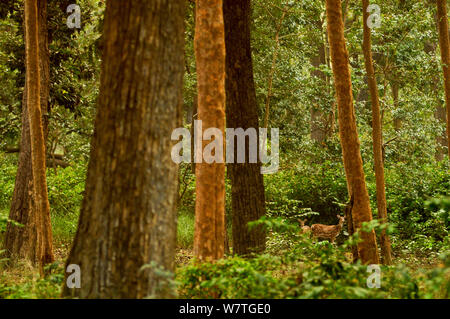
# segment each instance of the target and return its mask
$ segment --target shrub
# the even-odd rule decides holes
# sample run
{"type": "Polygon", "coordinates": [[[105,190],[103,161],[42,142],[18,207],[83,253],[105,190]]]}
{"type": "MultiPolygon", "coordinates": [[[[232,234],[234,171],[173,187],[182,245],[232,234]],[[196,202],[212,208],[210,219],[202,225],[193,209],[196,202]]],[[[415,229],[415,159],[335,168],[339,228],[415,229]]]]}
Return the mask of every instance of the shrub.
{"type": "MultiPolygon", "coordinates": [[[[381,266],[381,279],[380,288],[369,288],[367,282],[369,274],[367,266],[359,263],[351,263],[347,257],[350,245],[355,242],[355,238],[350,238],[341,246],[336,246],[325,241],[313,244],[306,236],[297,235],[297,240],[287,242],[287,244],[277,255],[265,254],[246,259],[239,257],[234,257],[220,260],[213,263],[193,261],[188,266],[178,269],[176,277],[178,284],[178,290],[180,298],[368,298],[447,298],[450,291],[450,254],[441,255],[442,261],[437,268],[416,273],[402,265],[390,266],[381,266]]],[[[279,220],[272,223],[279,231],[283,229],[279,220]]],[[[365,226],[366,228],[380,227],[376,221],[365,226]]],[[[287,234],[282,232],[276,232],[281,238],[287,234]]],[[[260,223],[270,226],[266,219],[260,223]]],[[[290,229],[290,225],[285,225],[284,229],[290,229]]]]}

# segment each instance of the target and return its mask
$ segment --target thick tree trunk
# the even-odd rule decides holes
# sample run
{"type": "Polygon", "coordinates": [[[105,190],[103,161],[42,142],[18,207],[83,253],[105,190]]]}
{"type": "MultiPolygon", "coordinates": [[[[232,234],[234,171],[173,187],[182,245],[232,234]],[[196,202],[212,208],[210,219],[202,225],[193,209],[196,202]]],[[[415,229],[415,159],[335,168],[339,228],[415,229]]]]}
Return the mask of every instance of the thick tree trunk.
{"type": "Polygon", "coordinates": [[[437,0],[437,11],[438,23],[439,37],[441,57],[444,79],[444,85],[446,102],[447,114],[447,138],[448,146],[449,162],[450,160],[450,64],[449,39],[448,18],[447,13],[446,0],[437,0]]]}
{"type": "MultiPolygon", "coordinates": [[[[195,52],[197,65],[198,107],[198,117],[202,122],[203,131],[196,134],[203,136],[203,132],[210,128],[218,128],[224,137],[225,121],[225,44],[222,0],[196,0],[195,52]]],[[[202,158],[202,162],[196,164],[196,196],[194,250],[195,256],[201,260],[215,260],[223,257],[224,253],[225,221],[225,163],[206,163],[202,156],[204,147],[211,141],[202,141],[202,146],[196,150],[198,157],[202,158]]],[[[222,144],[222,157],[224,160],[224,148],[222,144]]]]}
{"type": "MultiPolygon", "coordinates": [[[[363,29],[364,31],[363,46],[365,65],[370,93],[372,110],[372,128],[373,146],[376,182],[376,188],[377,204],[379,217],[383,223],[387,223],[387,213],[385,189],[384,167],[383,163],[382,146],[382,129],[378,91],[373,64],[371,48],[371,31],[366,22],[369,16],[367,9],[369,5],[369,0],[363,0],[363,29]]],[[[381,250],[384,264],[389,265],[392,263],[390,241],[384,229],[380,234],[381,250]]]]}
{"type": "Polygon", "coordinates": [[[176,214],[178,166],[171,160],[171,132],[182,124],[182,89],[184,65],[184,0],[158,0],[150,1],[129,0],[125,1],[107,1],[104,30],[104,47],[99,99],[84,198],[77,233],[67,263],[80,265],[81,274],[81,289],[70,289],[64,286],[63,295],[87,298],[142,298],[148,296],[163,298],[173,296],[166,277],[160,275],[160,269],[173,272],[176,240],[176,214]]]}
{"type": "MultiPolygon", "coordinates": [[[[351,192],[350,197],[354,195],[354,205],[352,211],[355,230],[360,230],[363,222],[369,222],[372,218],[368,193],[366,186],[362,160],[360,152],[360,144],[358,136],[354,111],[351,80],[348,62],[348,52],[345,43],[341,4],[341,0],[327,0],[326,5],[328,25],[328,30],[331,52],[333,74],[334,74],[338,105],[338,114],[340,138],[343,152],[343,158],[346,175],[351,192]]],[[[358,244],[358,252],[362,262],[369,264],[378,264],[379,261],[375,233],[373,231],[368,233],[363,231],[361,234],[362,242],[358,244]]]]}
{"type": "Polygon", "coordinates": [[[48,107],[49,81],[49,62],[47,24],[46,19],[47,1],[27,1],[25,3],[25,21],[24,25],[26,49],[26,82],[24,90],[22,110],[22,128],[18,170],[10,213],[10,219],[20,222],[24,227],[9,225],[5,236],[5,247],[8,255],[13,258],[26,258],[35,263],[45,264],[53,261],[52,236],[50,218],[50,210],[47,193],[45,155],[45,141],[47,134],[47,122],[41,115],[46,115],[48,107]]]}
{"type": "MultiPolygon", "coordinates": [[[[228,128],[242,128],[246,130],[251,127],[259,131],[258,116],[258,111],[253,73],[251,50],[251,0],[224,0],[223,15],[224,13],[226,54],[226,119],[228,128]]],[[[242,256],[252,252],[262,252],[265,248],[265,232],[260,229],[249,231],[248,222],[256,220],[266,214],[263,177],[260,171],[261,163],[250,163],[247,156],[245,163],[228,163],[227,168],[231,179],[232,193],[232,224],[233,252],[242,256]]],[[[249,140],[246,140],[245,153],[249,152],[249,140]]]]}

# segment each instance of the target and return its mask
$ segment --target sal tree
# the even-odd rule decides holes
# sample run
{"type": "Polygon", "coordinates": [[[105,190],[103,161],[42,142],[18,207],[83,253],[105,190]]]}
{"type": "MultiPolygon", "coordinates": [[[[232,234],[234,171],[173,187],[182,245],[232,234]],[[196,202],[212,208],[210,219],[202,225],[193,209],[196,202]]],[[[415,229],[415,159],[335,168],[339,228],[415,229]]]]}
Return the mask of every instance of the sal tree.
{"type": "MultiPolygon", "coordinates": [[[[197,67],[198,111],[198,117],[202,122],[202,132],[196,132],[196,136],[202,136],[207,129],[216,129],[220,130],[220,136],[224,136],[225,122],[225,44],[222,0],[196,0],[195,52],[197,67]]],[[[222,258],[224,254],[225,230],[225,180],[224,145],[223,141],[216,140],[212,145],[216,145],[213,158],[222,157],[221,161],[216,161],[206,157],[195,166],[196,172],[196,193],[195,216],[194,255],[202,260],[214,260],[222,258]]],[[[203,138],[195,150],[195,155],[197,162],[201,159],[208,141],[203,138]]]]}
{"type": "Polygon", "coordinates": [[[107,1],[104,28],[104,47],[99,99],[84,199],[77,232],[67,263],[79,265],[81,270],[81,289],[64,288],[63,295],[85,298],[140,298],[151,296],[162,298],[173,296],[165,276],[161,276],[161,270],[173,272],[176,237],[177,166],[171,159],[171,132],[181,124],[182,88],[184,61],[184,0],[156,0],[152,1],[126,0],[120,1],[107,1]]]}
{"type": "MultiPolygon", "coordinates": [[[[258,108],[254,80],[251,49],[251,0],[223,0],[223,9],[225,28],[226,58],[226,119],[228,128],[255,129],[258,133],[258,108]]],[[[263,180],[263,176],[260,172],[261,163],[250,163],[248,155],[244,163],[231,163],[227,164],[231,180],[232,200],[232,224],[233,252],[242,255],[252,252],[261,252],[265,247],[265,233],[260,229],[248,230],[248,222],[256,220],[265,215],[266,211],[263,180]]],[[[251,140],[249,137],[245,147],[245,154],[249,154],[251,140]]]]}
{"type": "MultiPolygon", "coordinates": [[[[342,147],[344,165],[350,197],[353,197],[352,219],[355,230],[359,230],[364,222],[369,222],[372,218],[372,214],[365,179],[359,141],[356,124],[355,112],[353,103],[352,86],[349,67],[349,56],[345,41],[342,15],[341,0],[326,0],[326,9],[333,75],[334,75],[338,109],[339,134],[342,147]]],[[[379,262],[375,232],[361,232],[362,241],[358,245],[358,253],[363,263],[372,264],[378,264],[379,262]]]]}
{"type": "MultiPolygon", "coordinates": [[[[369,14],[368,10],[369,4],[369,0],[362,0],[363,18],[363,44],[364,58],[371,100],[372,114],[372,128],[373,148],[375,169],[377,205],[379,217],[383,222],[387,222],[387,214],[385,186],[384,168],[382,150],[382,129],[379,98],[373,63],[371,47],[371,30],[368,24],[369,14]]],[[[384,229],[383,229],[380,236],[381,248],[383,260],[383,263],[388,265],[392,263],[390,240],[384,229]]]]}
{"type": "Polygon", "coordinates": [[[26,79],[22,107],[22,128],[19,161],[14,191],[9,218],[23,225],[21,228],[16,224],[9,224],[5,236],[5,246],[8,257],[24,258],[41,265],[54,261],[50,217],[50,209],[47,191],[45,153],[45,138],[47,131],[47,124],[42,119],[42,115],[47,112],[49,91],[49,69],[48,38],[46,17],[47,7],[47,1],[25,0],[25,47],[26,79]]]}

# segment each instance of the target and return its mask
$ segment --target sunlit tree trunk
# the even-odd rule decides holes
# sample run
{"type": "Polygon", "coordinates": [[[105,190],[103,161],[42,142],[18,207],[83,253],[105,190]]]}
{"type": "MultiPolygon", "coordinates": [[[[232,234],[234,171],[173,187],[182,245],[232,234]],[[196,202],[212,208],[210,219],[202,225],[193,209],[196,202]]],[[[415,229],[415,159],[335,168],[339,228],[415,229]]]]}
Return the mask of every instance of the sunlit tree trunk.
{"type": "Polygon", "coordinates": [[[42,121],[42,111],[40,103],[40,57],[39,50],[38,1],[34,0],[25,0],[25,36],[26,58],[26,76],[27,106],[30,129],[31,151],[31,157],[33,180],[33,205],[35,217],[34,218],[37,236],[36,243],[39,259],[42,264],[49,263],[54,260],[52,242],[52,232],[50,218],[50,209],[48,198],[46,176],[46,158],[44,132],[42,121]]]}
{"type": "Polygon", "coordinates": [[[184,65],[184,16],[185,0],[124,0],[120,1],[107,1],[105,14],[104,45],[99,98],[84,198],[77,232],[67,263],[79,265],[81,272],[81,288],[71,289],[64,285],[63,295],[85,298],[138,298],[149,297],[164,298],[174,296],[167,276],[161,276],[162,271],[173,272],[176,240],[176,212],[178,176],[178,166],[172,161],[171,154],[172,145],[171,134],[182,122],[182,96],[184,65]]]}
{"type": "MultiPolygon", "coordinates": [[[[12,224],[8,224],[5,236],[5,248],[8,257],[13,260],[16,258],[25,258],[36,262],[40,259],[36,254],[36,232],[38,231],[33,220],[34,214],[32,209],[33,197],[33,179],[31,157],[30,123],[29,121],[27,99],[27,88],[25,83],[22,102],[22,108],[21,135],[19,153],[18,167],[13,196],[11,203],[9,218],[23,225],[23,228],[12,224]]],[[[42,112],[42,121],[44,136],[44,141],[46,141],[48,133],[48,123],[47,119],[49,90],[49,63],[47,20],[47,0],[38,1],[38,27],[39,49],[40,105],[42,112]]],[[[43,249],[51,252],[51,246],[43,249]]]]}
{"type": "MultiPolygon", "coordinates": [[[[340,138],[342,147],[344,165],[349,187],[354,198],[352,213],[354,226],[356,230],[360,230],[363,222],[369,222],[372,218],[368,192],[366,186],[362,160],[360,152],[360,144],[357,131],[353,102],[352,89],[348,58],[348,52],[345,43],[341,4],[341,0],[326,0],[326,6],[330,46],[333,72],[335,80],[335,84],[338,104],[338,114],[340,138]]],[[[375,231],[361,233],[362,242],[358,244],[358,252],[362,262],[369,264],[378,264],[379,260],[376,241],[375,231]]]]}
{"type": "MultiPolygon", "coordinates": [[[[379,99],[376,79],[373,64],[371,48],[371,31],[367,23],[369,16],[367,9],[369,5],[369,0],[363,0],[363,28],[364,32],[363,47],[366,71],[368,79],[368,84],[370,92],[372,111],[372,128],[373,146],[376,182],[376,188],[377,204],[379,217],[383,223],[387,223],[387,213],[385,188],[384,168],[382,150],[382,128],[380,112],[379,99]]],[[[384,229],[381,233],[380,238],[381,250],[384,264],[390,265],[392,262],[390,241],[384,229]]]]}
{"type": "Polygon", "coordinates": [[[19,162],[10,214],[10,219],[21,223],[24,227],[9,225],[5,236],[5,246],[7,253],[10,257],[26,258],[41,265],[54,261],[52,242],[52,236],[46,179],[45,146],[45,140],[47,133],[47,123],[41,116],[47,112],[49,88],[49,64],[46,13],[47,2],[26,0],[25,5],[25,21],[24,26],[25,34],[26,80],[23,98],[21,143],[19,158],[19,162]]]}
{"type": "MultiPolygon", "coordinates": [[[[225,121],[225,43],[222,0],[196,0],[195,50],[197,69],[198,103],[198,119],[202,121],[203,132],[196,132],[202,136],[204,131],[210,128],[217,128],[224,137],[225,121]]],[[[202,260],[215,260],[223,257],[224,253],[225,219],[225,174],[224,149],[222,144],[222,163],[206,163],[202,155],[205,145],[212,141],[203,141],[201,146],[196,152],[200,153],[198,157],[202,158],[202,162],[196,164],[196,198],[195,221],[194,250],[195,256],[202,260]]]]}
{"type": "Polygon", "coordinates": [[[446,0],[437,0],[437,11],[438,23],[439,37],[441,57],[443,70],[444,80],[444,85],[446,102],[447,114],[447,138],[448,146],[449,162],[450,160],[450,62],[449,41],[448,20],[447,13],[446,0]]]}
{"type": "MultiPolygon", "coordinates": [[[[258,109],[253,74],[253,69],[251,51],[251,0],[224,0],[224,12],[226,55],[226,120],[228,128],[242,128],[246,130],[250,128],[259,129],[258,118],[258,109]]],[[[260,171],[261,163],[250,163],[246,155],[246,163],[228,163],[227,168],[231,177],[232,195],[232,214],[233,252],[240,255],[244,255],[253,252],[262,252],[265,247],[265,232],[260,229],[249,231],[248,222],[256,220],[266,214],[263,177],[260,171]]],[[[248,154],[249,147],[247,143],[244,151],[248,154]]]]}

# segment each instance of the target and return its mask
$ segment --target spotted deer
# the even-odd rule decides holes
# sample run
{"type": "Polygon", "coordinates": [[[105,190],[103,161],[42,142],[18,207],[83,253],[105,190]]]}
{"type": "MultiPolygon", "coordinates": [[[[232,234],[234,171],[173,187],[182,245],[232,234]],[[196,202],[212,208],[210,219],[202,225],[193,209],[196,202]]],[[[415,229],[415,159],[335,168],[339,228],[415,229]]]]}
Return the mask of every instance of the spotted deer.
{"type": "Polygon", "coordinates": [[[302,220],[298,219],[299,224],[300,222],[301,228],[301,233],[304,234],[309,233],[311,232],[311,228],[309,226],[305,226],[306,219],[304,220],[302,220]]]}
{"type": "Polygon", "coordinates": [[[311,226],[311,230],[313,237],[317,239],[320,238],[328,239],[329,241],[333,243],[335,239],[339,234],[341,231],[345,218],[346,217],[338,215],[336,216],[340,219],[337,225],[332,225],[314,224],[311,226]]]}

